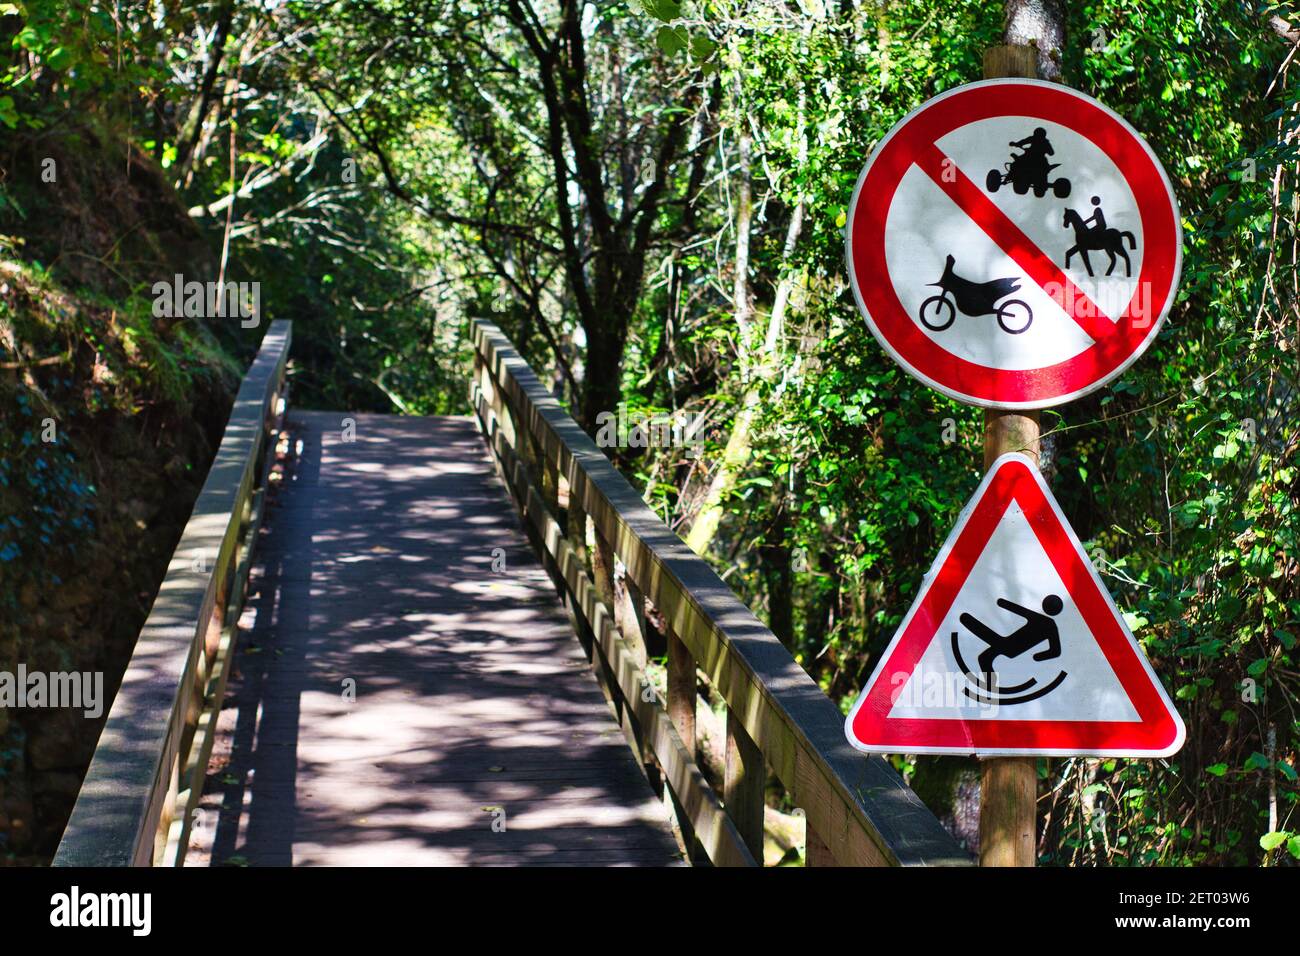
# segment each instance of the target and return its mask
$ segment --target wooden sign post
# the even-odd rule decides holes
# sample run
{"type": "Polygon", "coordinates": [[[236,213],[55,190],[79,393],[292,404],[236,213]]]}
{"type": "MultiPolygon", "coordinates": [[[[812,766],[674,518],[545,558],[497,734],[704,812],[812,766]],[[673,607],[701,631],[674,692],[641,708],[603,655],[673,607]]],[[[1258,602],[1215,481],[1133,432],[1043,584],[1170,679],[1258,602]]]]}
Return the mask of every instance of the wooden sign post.
{"type": "MultiPolygon", "coordinates": [[[[992,757],[982,759],[980,802],[979,861],[981,866],[1032,867],[1036,862],[1037,757],[992,757]]],[[[986,409],[984,415],[984,464],[986,471],[1001,454],[1020,451],[1038,463],[1040,456],[1040,419],[1038,410],[1016,411],[986,409]]],[[[1037,51],[1028,45],[1008,45],[991,48],[984,53],[984,79],[1009,77],[1038,78],[1037,51]]]]}

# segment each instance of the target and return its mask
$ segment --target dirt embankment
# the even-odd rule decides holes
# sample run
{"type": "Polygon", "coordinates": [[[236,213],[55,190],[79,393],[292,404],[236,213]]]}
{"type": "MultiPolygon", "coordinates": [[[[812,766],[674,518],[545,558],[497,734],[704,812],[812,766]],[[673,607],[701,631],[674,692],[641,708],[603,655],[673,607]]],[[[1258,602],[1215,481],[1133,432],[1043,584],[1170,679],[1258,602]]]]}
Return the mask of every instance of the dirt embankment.
{"type": "Polygon", "coordinates": [[[80,785],[117,683],[218,443],[238,379],[238,368],[198,320],[153,318],[151,286],[178,273],[195,277],[215,274],[210,250],[161,173],[148,157],[109,134],[79,127],[8,137],[0,159],[0,672],[102,672],[105,712],[88,719],[82,710],[0,706],[0,864],[42,862],[52,855],[80,785]]]}

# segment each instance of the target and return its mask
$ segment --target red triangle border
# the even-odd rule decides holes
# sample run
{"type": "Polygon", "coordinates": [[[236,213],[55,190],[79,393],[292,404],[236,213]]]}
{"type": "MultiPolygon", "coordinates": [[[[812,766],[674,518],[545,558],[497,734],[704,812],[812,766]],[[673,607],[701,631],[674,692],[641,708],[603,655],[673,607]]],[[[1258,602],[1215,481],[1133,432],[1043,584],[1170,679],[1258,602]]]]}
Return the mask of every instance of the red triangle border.
{"type": "Polygon", "coordinates": [[[914,604],[845,722],[846,734],[854,747],[867,752],[1118,756],[1165,757],[1180,749],[1185,739],[1185,726],[1092,566],[1031,459],[1011,453],[996,460],[940,552],[914,604]],[[887,675],[911,675],[1012,501],[1018,503],[1139,716],[1139,721],[995,720],[963,720],[959,718],[888,718],[894,702],[893,688],[901,689],[907,682],[886,679],[887,675]]]}

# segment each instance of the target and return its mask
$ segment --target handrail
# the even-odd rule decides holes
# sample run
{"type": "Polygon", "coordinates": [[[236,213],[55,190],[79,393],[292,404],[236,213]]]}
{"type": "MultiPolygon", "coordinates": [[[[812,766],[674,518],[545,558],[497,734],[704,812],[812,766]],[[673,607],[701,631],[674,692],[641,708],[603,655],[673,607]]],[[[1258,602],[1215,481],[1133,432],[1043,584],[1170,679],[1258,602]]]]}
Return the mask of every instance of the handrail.
{"type": "Polygon", "coordinates": [[[526,527],[542,555],[633,745],[650,767],[665,776],[686,841],[716,864],[751,864],[762,859],[763,787],[769,765],[805,815],[808,832],[805,859],[809,865],[970,865],[971,859],[882,758],[857,754],[844,739],[842,714],[779,642],[718,576],[667,527],[544,386],[500,330],[488,321],[472,322],[475,367],[472,402],[497,463],[526,519],[526,527]],[[695,762],[694,724],[697,665],[728,705],[724,802],[706,783],[695,762]],[[642,595],[668,622],[668,684],[666,705],[647,689],[644,661],[636,649],[642,595]],[[613,585],[613,555],[625,565],[631,599],[620,606],[613,585]],[[596,545],[587,572],[586,516],[590,516],[596,545]],[[561,479],[568,484],[567,510],[560,507],[561,479]],[[569,530],[560,525],[562,509],[567,511],[569,530]]]}
{"type": "Polygon", "coordinates": [[[194,808],[200,795],[227,676],[235,630],[247,584],[252,545],[262,516],[266,476],[275,453],[267,444],[283,393],[292,323],[274,321],[239,390],[219,448],[130,659],[52,865],[61,866],[178,865],[183,862],[194,808]]]}

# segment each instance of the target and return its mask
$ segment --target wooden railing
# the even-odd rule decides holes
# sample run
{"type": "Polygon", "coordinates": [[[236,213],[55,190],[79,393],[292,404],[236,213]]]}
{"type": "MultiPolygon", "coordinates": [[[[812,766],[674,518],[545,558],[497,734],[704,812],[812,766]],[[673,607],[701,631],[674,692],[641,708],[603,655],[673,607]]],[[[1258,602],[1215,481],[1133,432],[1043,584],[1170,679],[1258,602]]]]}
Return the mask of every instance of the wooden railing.
{"type": "Polygon", "coordinates": [[[883,758],[856,753],[845,740],[842,714],[778,641],[701,558],[695,555],[655,514],[538,379],[501,332],[486,320],[472,324],[475,364],[471,400],[496,463],[522,514],[526,530],[556,583],[588,657],[651,781],[666,781],[685,842],[694,860],[721,865],[753,865],[762,861],[765,784],[769,767],[804,813],[807,831],[805,861],[809,865],[969,865],[972,861],[883,758]],[[725,776],[721,798],[710,786],[696,761],[697,667],[727,704],[725,776]],[[666,702],[654,689],[645,669],[644,636],[646,601],[662,616],[667,628],[666,702]],[[624,564],[626,588],[621,595],[615,589],[615,557],[624,564]]]}
{"type": "Polygon", "coordinates": [[[274,459],[273,436],[283,405],[291,323],[273,322],[238,393],[222,442],[134,649],[54,861],[55,866],[180,865],[184,859],[194,812],[201,792],[227,678],[236,628],[247,586],[252,545],[261,522],[267,476],[274,459]]]}

